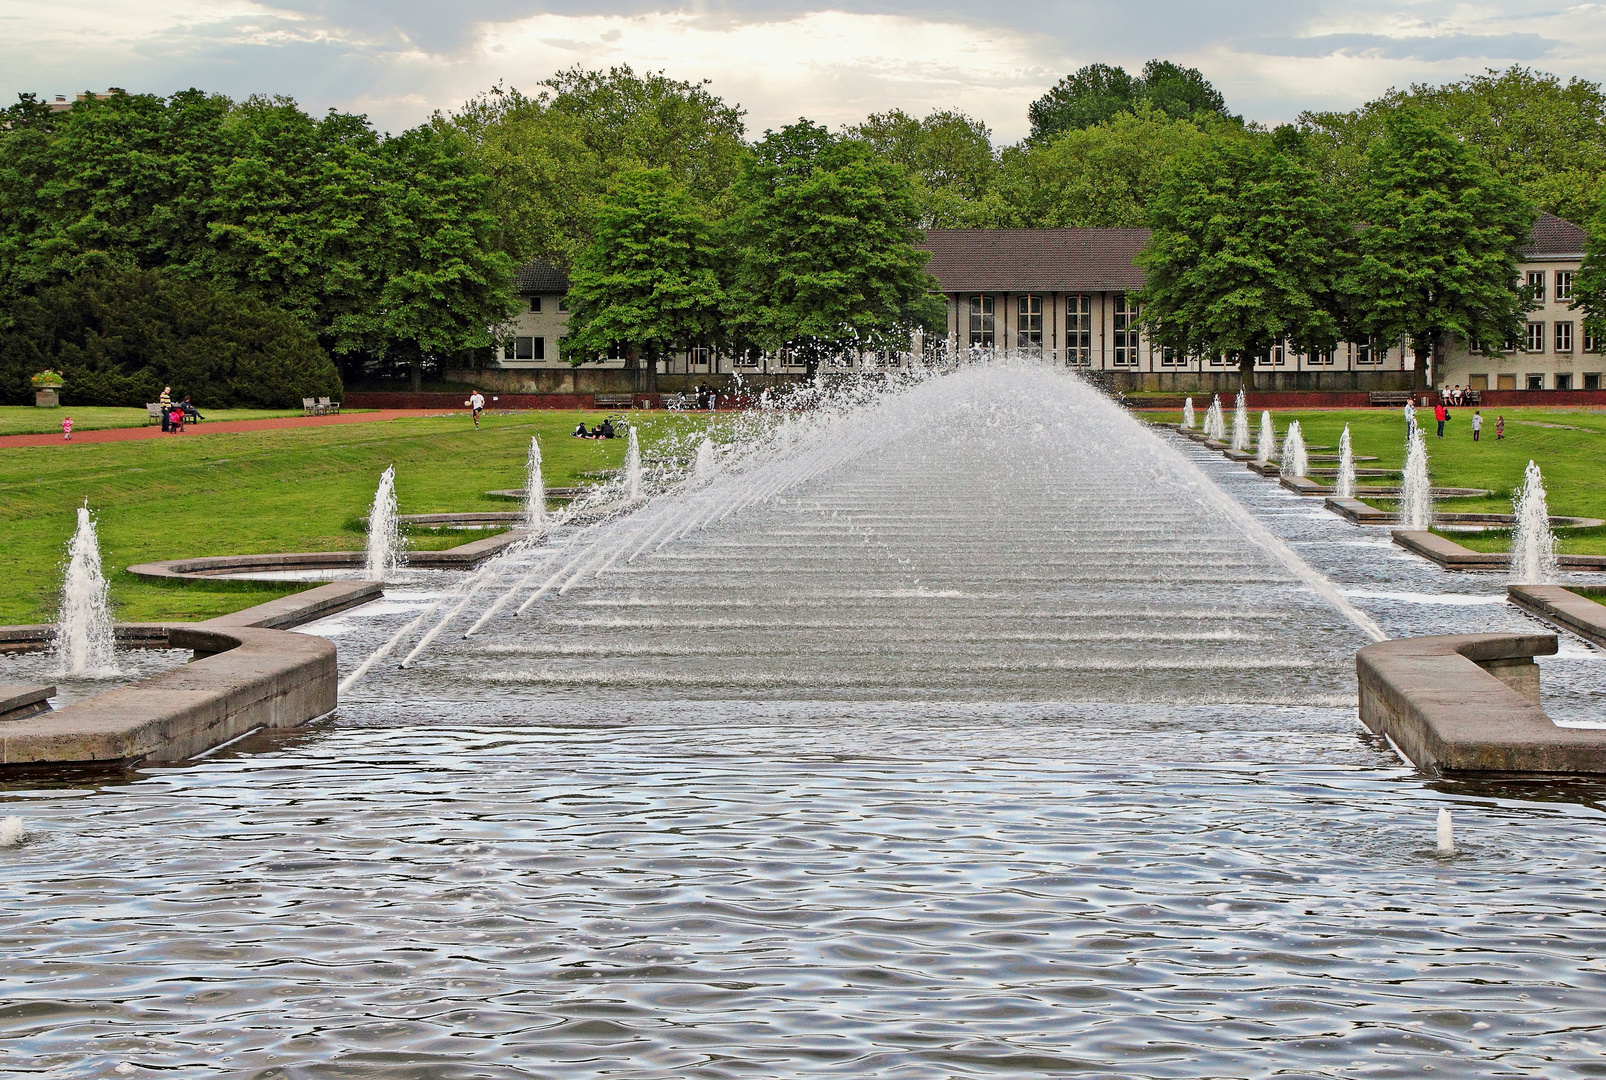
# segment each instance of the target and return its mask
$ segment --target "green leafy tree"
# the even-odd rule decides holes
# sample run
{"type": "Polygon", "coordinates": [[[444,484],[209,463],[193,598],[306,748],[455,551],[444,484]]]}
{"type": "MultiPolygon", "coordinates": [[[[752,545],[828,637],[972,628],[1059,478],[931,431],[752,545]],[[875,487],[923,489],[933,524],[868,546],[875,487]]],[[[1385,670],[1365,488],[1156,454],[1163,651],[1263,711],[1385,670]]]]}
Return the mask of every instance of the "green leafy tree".
{"type": "Polygon", "coordinates": [[[1385,116],[1383,136],[1368,150],[1366,179],[1357,208],[1361,223],[1356,242],[1358,256],[1344,280],[1358,328],[1378,342],[1407,341],[1417,357],[1417,382],[1425,380],[1430,359],[1435,379],[1441,354],[1452,335],[1494,347],[1517,336],[1529,299],[1516,286],[1521,248],[1527,240],[1536,213],[1518,188],[1485,163],[1477,150],[1459,139],[1430,113],[1404,107],[1385,116]]]}
{"type": "Polygon", "coordinates": [[[1208,139],[1192,122],[1174,120],[1142,103],[1134,112],[1124,113],[1103,124],[1067,131],[1049,140],[1006,149],[992,224],[1011,227],[1132,227],[1150,224],[1149,208],[1176,159],[1208,139]]]}
{"type": "Polygon", "coordinates": [[[851,350],[905,348],[912,328],[941,320],[943,311],[935,280],[923,268],[930,254],[919,249],[918,209],[906,170],[880,157],[857,139],[833,139],[824,127],[801,120],[760,141],[737,186],[741,210],[732,223],[736,270],[732,288],[733,327],[744,343],[766,349],[792,348],[812,369],[823,357],[851,350]]]}
{"type": "Polygon", "coordinates": [[[953,228],[974,225],[997,174],[997,156],[992,147],[990,130],[984,123],[952,110],[935,110],[921,120],[897,109],[873,115],[844,132],[849,138],[865,142],[881,156],[905,168],[912,179],[912,193],[920,208],[919,223],[922,228],[953,228]]]}
{"type": "Polygon", "coordinates": [[[1185,68],[1168,61],[1150,60],[1139,77],[1130,76],[1123,68],[1093,63],[1064,78],[1028,108],[1032,140],[1048,139],[1060,133],[1105,124],[1121,113],[1133,111],[1141,102],[1171,118],[1204,120],[1211,117],[1238,120],[1227,112],[1223,97],[1197,69],[1185,68]]]}
{"type": "Polygon", "coordinates": [[[644,390],[654,389],[657,361],[668,353],[696,346],[716,346],[721,338],[726,297],[718,270],[727,261],[712,227],[696,203],[665,168],[631,170],[617,174],[611,191],[599,206],[591,242],[582,250],[570,272],[568,331],[561,343],[564,357],[577,366],[617,351],[631,370],[645,362],[644,390]]]}
{"type": "Polygon", "coordinates": [[[155,400],[164,386],[172,386],[176,396],[191,395],[203,407],[298,407],[303,397],[341,396],[341,381],[329,357],[309,330],[291,315],[268,304],[158,270],[104,269],[81,274],[32,294],[12,296],[6,306],[5,329],[0,330],[0,398],[15,405],[31,401],[28,377],[39,370],[60,370],[66,378],[64,398],[68,404],[138,406],[155,400]]]}
{"type": "Polygon", "coordinates": [[[497,223],[496,240],[501,250],[518,260],[542,256],[568,267],[590,241],[596,216],[618,172],[639,168],[664,168],[698,203],[721,208],[745,155],[743,111],[707,91],[707,83],[674,80],[657,71],[640,74],[624,65],[602,72],[576,68],[543,81],[534,98],[500,86],[475,98],[449,117],[436,116],[435,126],[452,128],[468,138],[473,154],[490,183],[488,201],[497,223]]]}
{"type": "Polygon", "coordinates": [[[1588,221],[1585,257],[1580,271],[1574,280],[1574,299],[1572,307],[1584,311],[1587,331],[1599,342],[1606,333],[1606,192],[1588,221]]]}
{"type": "Polygon", "coordinates": [[[1268,136],[1239,133],[1214,136],[1182,156],[1151,207],[1155,233],[1138,260],[1147,280],[1139,296],[1144,327],[1154,342],[1185,355],[1224,355],[1239,366],[1243,386],[1254,387],[1254,360],[1285,340],[1304,351],[1332,348],[1340,337],[1342,308],[1339,285],[1350,228],[1341,208],[1334,207],[1297,131],[1285,127],[1268,136]]]}

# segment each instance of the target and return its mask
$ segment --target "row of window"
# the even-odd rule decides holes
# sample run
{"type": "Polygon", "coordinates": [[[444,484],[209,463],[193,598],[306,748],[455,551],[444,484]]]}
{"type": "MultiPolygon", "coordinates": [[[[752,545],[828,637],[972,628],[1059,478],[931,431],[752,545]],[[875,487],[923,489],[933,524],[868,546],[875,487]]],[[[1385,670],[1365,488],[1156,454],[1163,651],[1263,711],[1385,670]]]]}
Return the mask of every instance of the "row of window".
{"type": "MultiPolygon", "coordinates": [[[[1570,302],[1573,298],[1573,271],[1558,270],[1553,272],[1553,284],[1554,288],[1553,299],[1557,302],[1570,302]]],[[[1542,303],[1547,295],[1546,286],[1547,271],[1542,270],[1527,271],[1527,286],[1534,298],[1542,303]]]]}
{"type": "MultiPolygon", "coordinates": [[[[1553,373],[1551,390],[1575,390],[1573,373],[1553,373]]],[[[1522,376],[1526,390],[1544,390],[1546,377],[1544,373],[1529,373],[1522,376]]],[[[1514,374],[1496,374],[1496,390],[1516,390],[1518,377],[1514,374]]],[[[1601,390],[1601,372],[1582,373],[1582,390],[1601,390]]],[[[1489,374],[1473,374],[1468,377],[1468,388],[1474,390],[1489,390],[1489,374]]]]}
{"type": "MultiPolygon", "coordinates": [[[[541,296],[538,295],[529,297],[529,311],[533,313],[540,313],[543,309],[541,296]]],[[[557,303],[557,311],[565,314],[568,310],[566,301],[566,297],[559,297],[557,303]]]]}
{"type": "MultiPolygon", "coordinates": [[[[1551,339],[1554,353],[1572,353],[1574,349],[1574,323],[1570,321],[1557,321],[1552,324],[1551,339]]],[[[1529,321],[1526,326],[1525,351],[1529,353],[1542,353],[1546,351],[1547,332],[1545,323],[1541,321],[1529,321]]],[[[1582,343],[1584,352],[1600,352],[1602,343],[1586,326],[1582,343]]]]}

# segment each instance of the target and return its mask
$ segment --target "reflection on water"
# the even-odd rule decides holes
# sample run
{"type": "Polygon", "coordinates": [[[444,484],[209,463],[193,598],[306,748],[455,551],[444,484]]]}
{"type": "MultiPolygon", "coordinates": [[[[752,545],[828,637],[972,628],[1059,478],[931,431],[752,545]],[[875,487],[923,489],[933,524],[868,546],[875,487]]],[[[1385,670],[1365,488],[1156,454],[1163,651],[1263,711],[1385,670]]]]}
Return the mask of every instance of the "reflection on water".
{"type": "MultiPolygon", "coordinates": [[[[1426,781],[1355,723],[1353,653],[1365,637],[1223,522],[1200,484],[1219,484],[1394,635],[1526,627],[1494,575],[1450,575],[1191,445],[1166,450],[1057,375],[996,371],[957,378],[877,452],[537,602],[522,618],[499,613],[476,639],[447,631],[407,670],[378,666],[325,722],[96,791],[85,781],[12,780],[0,810],[27,818],[30,841],[0,854],[8,917],[0,934],[0,1069],[95,1077],[178,1069],[254,1076],[659,1077],[1108,1075],[1125,1077],[1600,1076],[1606,928],[1599,873],[1600,786],[1582,781],[1426,781]],[[1435,817],[1454,809],[1458,854],[1435,855],[1435,817]]],[[[442,598],[451,576],[313,626],[339,642],[343,672],[442,598]]],[[[1600,714],[1601,654],[1574,644],[1544,662],[1548,710],[1577,718],[1600,714]]]]}

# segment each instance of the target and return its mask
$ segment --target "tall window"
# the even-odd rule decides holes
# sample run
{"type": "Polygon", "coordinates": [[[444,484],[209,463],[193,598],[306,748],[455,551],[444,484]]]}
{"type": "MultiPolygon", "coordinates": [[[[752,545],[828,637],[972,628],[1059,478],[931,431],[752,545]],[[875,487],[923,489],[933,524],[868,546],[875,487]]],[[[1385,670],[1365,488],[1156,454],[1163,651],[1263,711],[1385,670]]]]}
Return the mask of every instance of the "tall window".
{"type": "Polygon", "coordinates": [[[688,361],[690,366],[704,368],[709,366],[712,354],[710,349],[706,347],[695,347],[688,351],[688,361]]]}
{"type": "Polygon", "coordinates": [[[1116,293],[1113,300],[1114,366],[1137,366],[1139,362],[1139,333],[1137,327],[1139,312],[1138,305],[1129,299],[1126,293],[1116,293]]]}
{"type": "Polygon", "coordinates": [[[1555,301],[1571,301],[1573,293],[1573,272],[1557,270],[1555,274],[1555,301]]]}
{"type": "Polygon", "coordinates": [[[1527,284],[1536,304],[1543,304],[1546,296],[1545,271],[1527,271],[1527,284]]]}
{"type": "Polygon", "coordinates": [[[1333,366],[1336,359],[1336,349],[1315,349],[1307,356],[1307,362],[1313,366],[1333,366]]]}
{"type": "Polygon", "coordinates": [[[1017,347],[1022,348],[1041,348],[1043,341],[1043,315],[1042,296],[1035,294],[1023,294],[1018,299],[1018,318],[1017,347]]]}
{"type": "Polygon", "coordinates": [[[1573,349],[1573,325],[1572,321],[1559,321],[1554,324],[1554,352],[1559,353],[1571,353],[1573,349]]]}
{"type": "Polygon", "coordinates": [[[533,313],[540,313],[542,310],[542,297],[538,296],[531,296],[529,302],[529,310],[533,313]]]}
{"type": "Polygon", "coordinates": [[[1092,294],[1069,294],[1066,299],[1066,355],[1068,364],[1085,367],[1092,362],[1092,294]]]}
{"type": "Polygon", "coordinates": [[[994,297],[985,295],[976,295],[969,298],[969,344],[974,347],[993,347],[995,343],[995,328],[994,297]]]}
{"type": "Polygon", "coordinates": [[[1170,367],[1185,366],[1187,362],[1187,357],[1173,348],[1161,348],[1160,363],[1162,367],[1170,367]]]}
{"type": "Polygon", "coordinates": [[[1586,322],[1583,337],[1583,351],[1589,353],[1602,352],[1602,336],[1595,327],[1586,322]]]}
{"type": "Polygon", "coordinates": [[[1355,342],[1349,344],[1351,361],[1354,366],[1368,366],[1374,363],[1373,349],[1370,342],[1355,342]]]}
{"type": "Polygon", "coordinates": [[[1279,341],[1272,346],[1268,352],[1258,355],[1255,359],[1256,364],[1262,366],[1284,366],[1286,358],[1286,350],[1283,342],[1279,341]]]}
{"type": "Polygon", "coordinates": [[[1545,349],[1545,324],[1541,322],[1528,322],[1527,326],[1526,343],[1526,351],[1532,353],[1543,353],[1545,349]]]}

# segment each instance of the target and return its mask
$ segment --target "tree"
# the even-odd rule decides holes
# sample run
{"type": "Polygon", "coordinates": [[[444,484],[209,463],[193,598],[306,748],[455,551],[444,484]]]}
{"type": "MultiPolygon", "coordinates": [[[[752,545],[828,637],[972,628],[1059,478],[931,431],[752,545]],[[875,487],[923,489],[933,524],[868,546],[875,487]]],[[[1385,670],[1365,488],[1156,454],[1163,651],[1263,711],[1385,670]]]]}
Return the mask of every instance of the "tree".
{"type": "Polygon", "coordinates": [[[6,306],[6,329],[0,331],[0,399],[19,405],[32,400],[27,377],[43,369],[60,370],[66,378],[65,400],[71,404],[138,406],[154,400],[164,386],[172,386],[177,396],[193,395],[201,406],[275,408],[298,407],[303,397],[340,396],[342,384],[330,360],[313,335],[293,316],[269,305],[164,271],[107,269],[82,274],[29,295],[14,295],[6,306]]]}
{"type": "Polygon", "coordinates": [[[1606,335],[1606,192],[1603,192],[1600,202],[1588,222],[1585,257],[1579,273],[1574,280],[1574,300],[1572,307],[1584,311],[1587,331],[1598,342],[1606,335]]]}
{"type": "Polygon", "coordinates": [[[983,123],[955,110],[935,110],[921,120],[897,109],[869,116],[864,122],[846,129],[845,136],[865,142],[879,155],[905,168],[911,177],[913,195],[920,208],[919,223],[922,228],[963,227],[974,224],[981,205],[993,183],[997,170],[997,156],[992,147],[990,129],[983,123]]]}
{"type": "Polygon", "coordinates": [[[1379,343],[1406,339],[1416,355],[1419,385],[1426,378],[1429,359],[1436,379],[1439,358],[1451,334],[1492,347],[1517,338],[1528,299],[1515,287],[1522,244],[1526,243],[1536,213],[1517,187],[1481,160],[1481,155],[1424,110],[1403,107],[1385,116],[1383,137],[1368,150],[1366,179],[1357,209],[1363,226],[1357,236],[1358,257],[1344,279],[1357,327],[1379,343]]]}
{"type": "Polygon", "coordinates": [[[1223,97],[1197,69],[1184,68],[1168,61],[1152,60],[1145,65],[1142,75],[1135,78],[1121,68],[1096,63],[1085,66],[1063,80],[1028,107],[1032,140],[1048,139],[1063,132],[1105,124],[1121,113],[1133,111],[1141,102],[1170,118],[1204,120],[1212,116],[1242,122],[1227,112],[1223,97]]]}
{"type": "Polygon", "coordinates": [[[570,274],[568,334],[562,339],[563,355],[574,365],[596,360],[611,350],[621,351],[629,369],[646,360],[645,390],[654,389],[657,360],[665,354],[699,345],[714,346],[722,333],[725,293],[717,271],[726,261],[712,226],[683,187],[676,183],[667,169],[634,169],[618,174],[609,195],[598,208],[592,239],[576,260],[570,274]]]}
{"type": "Polygon", "coordinates": [[[1002,174],[997,185],[997,225],[1018,227],[1130,227],[1150,224],[1149,206],[1157,194],[1174,160],[1208,138],[1191,122],[1174,120],[1144,104],[1133,112],[1122,114],[1103,124],[1064,132],[1049,140],[1008,148],[1004,153],[1002,174]]]}
{"type": "Polygon", "coordinates": [[[1286,126],[1269,135],[1217,134],[1182,156],[1151,207],[1155,232],[1137,262],[1146,271],[1146,283],[1139,296],[1143,324],[1153,342],[1186,355],[1225,355],[1239,366],[1243,386],[1254,387],[1254,361],[1285,340],[1304,352],[1333,348],[1340,336],[1342,309],[1339,282],[1350,229],[1341,208],[1332,205],[1318,172],[1308,160],[1302,136],[1286,126]]]}
{"type": "Polygon", "coordinates": [[[923,268],[930,254],[919,249],[918,211],[905,170],[879,157],[859,140],[833,139],[824,127],[802,120],[777,132],[766,132],[737,185],[740,211],[731,224],[737,267],[732,289],[733,327],[743,343],[766,349],[793,348],[812,370],[823,357],[849,350],[905,348],[912,327],[933,323],[943,316],[935,280],[923,268]]]}
{"type": "Polygon", "coordinates": [[[481,170],[490,179],[489,200],[497,225],[496,240],[501,250],[519,261],[542,255],[567,268],[590,241],[595,217],[617,173],[636,168],[665,168],[696,202],[718,207],[738,174],[745,154],[743,111],[707,91],[707,81],[694,83],[671,79],[661,72],[636,73],[627,65],[604,72],[575,68],[543,81],[534,98],[500,86],[470,101],[449,117],[436,115],[434,126],[451,128],[466,136],[481,170]]]}

